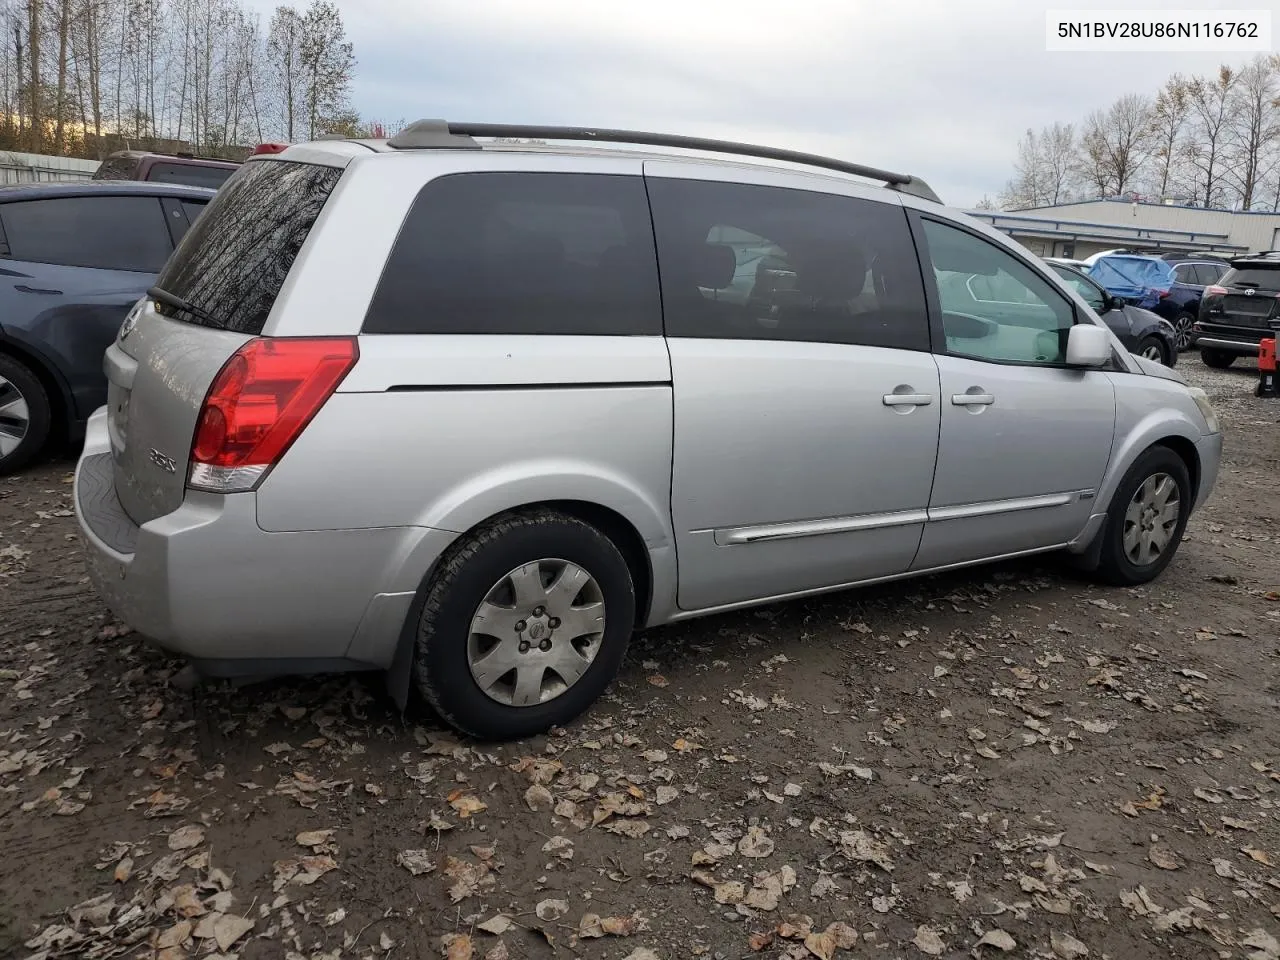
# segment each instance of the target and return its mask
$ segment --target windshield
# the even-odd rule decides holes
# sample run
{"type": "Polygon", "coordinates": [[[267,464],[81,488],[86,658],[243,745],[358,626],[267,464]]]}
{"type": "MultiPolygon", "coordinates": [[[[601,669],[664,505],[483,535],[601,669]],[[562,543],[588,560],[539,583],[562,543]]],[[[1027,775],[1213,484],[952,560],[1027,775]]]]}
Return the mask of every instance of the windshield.
{"type": "Polygon", "coordinates": [[[200,308],[201,317],[162,304],[161,313],[189,322],[240,333],[259,334],[288,274],[321,209],[343,173],[340,168],[275,160],[257,160],[246,163],[229,178],[182,240],[155,283],[157,287],[200,308]]]}

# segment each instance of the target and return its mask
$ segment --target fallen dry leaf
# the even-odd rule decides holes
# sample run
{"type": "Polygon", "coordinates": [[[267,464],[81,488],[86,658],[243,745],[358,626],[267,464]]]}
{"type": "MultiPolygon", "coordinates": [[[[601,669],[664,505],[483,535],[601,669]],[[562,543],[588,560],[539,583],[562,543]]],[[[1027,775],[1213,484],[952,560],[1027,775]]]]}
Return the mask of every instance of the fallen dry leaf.
{"type": "Polygon", "coordinates": [[[751,950],[757,952],[763,951],[772,945],[776,936],[773,931],[753,932],[748,939],[748,945],[751,950]]]}
{"type": "Polygon", "coordinates": [[[927,926],[919,925],[916,929],[916,933],[912,942],[917,949],[929,956],[941,956],[945,951],[946,947],[938,932],[927,926]]]}
{"type": "Polygon", "coordinates": [[[1245,847],[1241,850],[1254,861],[1274,869],[1275,865],[1266,852],[1252,847],[1245,847]]]}
{"type": "Polygon", "coordinates": [[[113,877],[114,882],[121,883],[126,883],[132,874],[133,866],[133,859],[126,857],[119,862],[114,870],[113,877]]]}
{"type": "Polygon", "coordinates": [[[396,863],[410,872],[411,876],[418,876],[435,870],[436,865],[430,857],[429,851],[424,849],[411,849],[401,851],[397,854],[396,863]]]}
{"type": "Polygon", "coordinates": [[[499,914],[484,922],[477,924],[476,929],[489,934],[497,936],[506,932],[514,925],[510,918],[504,915],[499,914]]]}
{"type": "Polygon", "coordinates": [[[820,960],[832,960],[837,949],[834,935],[827,931],[819,933],[810,933],[804,939],[804,947],[812,955],[820,960]]]}
{"type": "Polygon", "coordinates": [[[484,960],[509,960],[510,955],[507,947],[504,942],[500,941],[487,951],[484,956],[484,960]]]}
{"type": "Polygon", "coordinates": [[[538,902],[535,908],[535,915],[544,922],[552,922],[560,919],[569,912],[569,904],[567,900],[561,899],[548,899],[538,902]]]}
{"type": "Polygon", "coordinates": [[[231,914],[223,914],[214,921],[213,928],[213,938],[222,954],[228,952],[233,944],[254,928],[255,921],[250,919],[231,914]]]}
{"type": "Polygon", "coordinates": [[[641,947],[634,950],[623,959],[625,960],[660,960],[658,954],[649,948],[641,947]]]}
{"type": "Polygon", "coordinates": [[[447,935],[442,940],[445,951],[446,960],[472,960],[474,953],[473,943],[469,935],[456,933],[447,935]]]}
{"type": "Polygon", "coordinates": [[[1181,861],[1173,851],[1163,846],[1152,846],[1149,851],[1148,858],[1152,863],[1161,869],[1169,871],[1179,870],[1183,865],[1181,861]]]}
{"type": "Polygon", "coordinates": [[[538,812],[551,809],[554,804],[554,799],[548,787],[536,783],[527,789],[524,796],[525,803],[531,811],[538,812]]]}
{"type": "Polygon", "coordinates": [[[975,945],[973,953],[976,957],[980,955],[979,947],[990,946],[1004,952],[1013,951],[1017,945],[1013,937],[1004,930],[997,928],[984,934],[975,945]]]}
{"type": "Polygon", "coordinates": [[[317,848],[329,845],[333,837],[335,831],[332,829],[309,831],[298,833],[295,838],[298,845],[311,848],[317,848]]]}
{"type": "Polygon", "coordinates": [[[1076,960],[1088,956],[1089,951],[1086,945],[1071,934],[1051,930],[1051,947],[1055,956],[1061,960],[1076,960]]]}
{"type": "Polygon", "coordinates": [[[476,797],[457,789],[449,795],[448,802],[461,819],[466,819],[487,809],[487,805],[476,797]]]}
{"type": "Polygon", "coordinates": [[[203,843],[205,836],[205,831],[203,827],[196,825],[186,825],[175,830],[168,836],[168,846],[170,850],[179,851],[193,848],[203,843]]]}
{"type": "Polygon", "coordinates": [[[774,851],[776,844],[761,827],[751,826],[743,837],[739,840],[737,848],[741,855],[748,858],[764,858],[770,856],[774,851]]]}

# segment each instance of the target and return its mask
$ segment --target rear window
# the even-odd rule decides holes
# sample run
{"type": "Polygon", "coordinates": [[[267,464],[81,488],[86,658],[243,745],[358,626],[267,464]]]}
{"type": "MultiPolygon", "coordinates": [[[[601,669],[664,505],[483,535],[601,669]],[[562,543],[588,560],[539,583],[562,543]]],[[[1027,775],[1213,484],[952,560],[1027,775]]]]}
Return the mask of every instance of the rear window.
{"type": "Polygon", "coordinates": [[[517,173],[475,173],[444,176],[423,187],[407,215],[364,322],[364,333],[442,334],[658,335],[662,330],[656,257],[644,185],[639,177],[596,174],[517,173]]]}
{"type": "Polygon", "coordinates": [[[146,180],[153,182],[170,183],[218,189],[238,168],[213,166],[191,163],[166,162],[153,163],[146,172],[146,180]]]}
{"type": "Polygon", "coordinates": [[[286,277],[320,212],[344,171],[326,166],[274,160],[246,162],[212,200],[187,233],[156,282],[158,287],[188,301],[210,316],[197,318],[163,306],[162,312],[196,324],[247,334],[260,334],[286,277]]]}
{"type": "Polygon", "coordinates": [[[1270,290],[1280,290],[1280,260],[1275,267],[1254,267],[1234,268],[1227,271],[1222,278],[1221,283],[1227,286],[1241,286],[1259,288],[1270,290]]]}

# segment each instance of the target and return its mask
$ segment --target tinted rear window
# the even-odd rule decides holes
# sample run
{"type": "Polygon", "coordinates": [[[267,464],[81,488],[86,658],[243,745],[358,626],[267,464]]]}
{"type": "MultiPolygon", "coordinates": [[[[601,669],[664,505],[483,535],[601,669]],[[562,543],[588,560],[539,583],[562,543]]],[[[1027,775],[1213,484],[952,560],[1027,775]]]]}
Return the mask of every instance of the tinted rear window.
{"type": "Polygon", "coordinates": [[[1220,282],[1227,286],[1242,286],[1260,288],[1270,290],[1280,290],[1280,260],[1274,268],[1261,267],[1254,267],[1234,268],[1227,271],[1220,282]]]}
{"type": "Polygon", "coordinates": [[[148,168],[146,175],[147,181],[180,184],[217,189],[235,172],[237,168],[228,168],[189,163],[165,162],[156,162],[148,168]]]}
{"type": "Polygon", "coordinates": [[[69,266],[151,273],[159,271],[174,248],[158,198],[142,196],[85,196],[52,198],[3,204],[0,209],[12,259],[69,266]]]}
{"type": "Polygon", "coordinates": [[[213,319],[174,314],[186,321],[242,333],[259,334],[286,278],[319,213],[343,173],[340,168],[265,159],[246,163],[222,188],[191,227],[158,280],[156,285],[206,311],[213,319]]]}
{"type": "Polygon", "coordinates": [[[478,173],[447,175],[424,186],[407,215],[364,322],[364,333],[460,334],[660,335],[661,311],[653,236],[643,182],[639,177],[585,174],[519,173],[478,173]]]}

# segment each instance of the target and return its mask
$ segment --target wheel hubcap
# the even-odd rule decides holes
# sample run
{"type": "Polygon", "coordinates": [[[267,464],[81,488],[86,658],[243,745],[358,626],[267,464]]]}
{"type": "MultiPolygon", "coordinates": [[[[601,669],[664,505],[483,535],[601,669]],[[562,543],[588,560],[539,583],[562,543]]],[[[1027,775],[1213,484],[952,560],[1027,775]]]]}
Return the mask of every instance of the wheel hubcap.
{"type": "Polygon", "coordinates": [[[1139,566],[1147,566],[1157,561],[1171,543],[1180,515],[1180,495],[1176,481],[1168,473],[1159,473],[1148,477],[1135,493],[1126,510],[1123,540],[1123,547],[1129,560],[1139,566]]]}
{"type": "Polygon", "coordinates": [[[490,698],[505,705],[521,707],[547,702],[563,694],[585,674],[599,651],[605,628],[604,596],[596,580],[579,565],[560,559],[542,559],[515,568],[493,585],[472,618],[468,640],[468,665],[478,686],[490,698]]]}
{"type": "Polygon", "coordinates": [[[1157,362],[1163,362],[1163,357],[1162,352],[1159,346],[1155,344],[1151,344],[1143,349],[1142,356],[1147,359],[1157,362]]]}
{"type": "Polygon", "coordinates": [[[1190,340],[1192,319],[1188,316],[1184,316],[1177,320],[1176,325],[1177,349],[1182,350],[1187,349],[1190,345],[1190,340]]]}
{"type": "Polygon", "coordinates": [[[27,401],[17,386],[7,379],[0,377],[0,458],[6,457],[14,451],[25,438],[29,427],[30,414],[27,401]]]}

